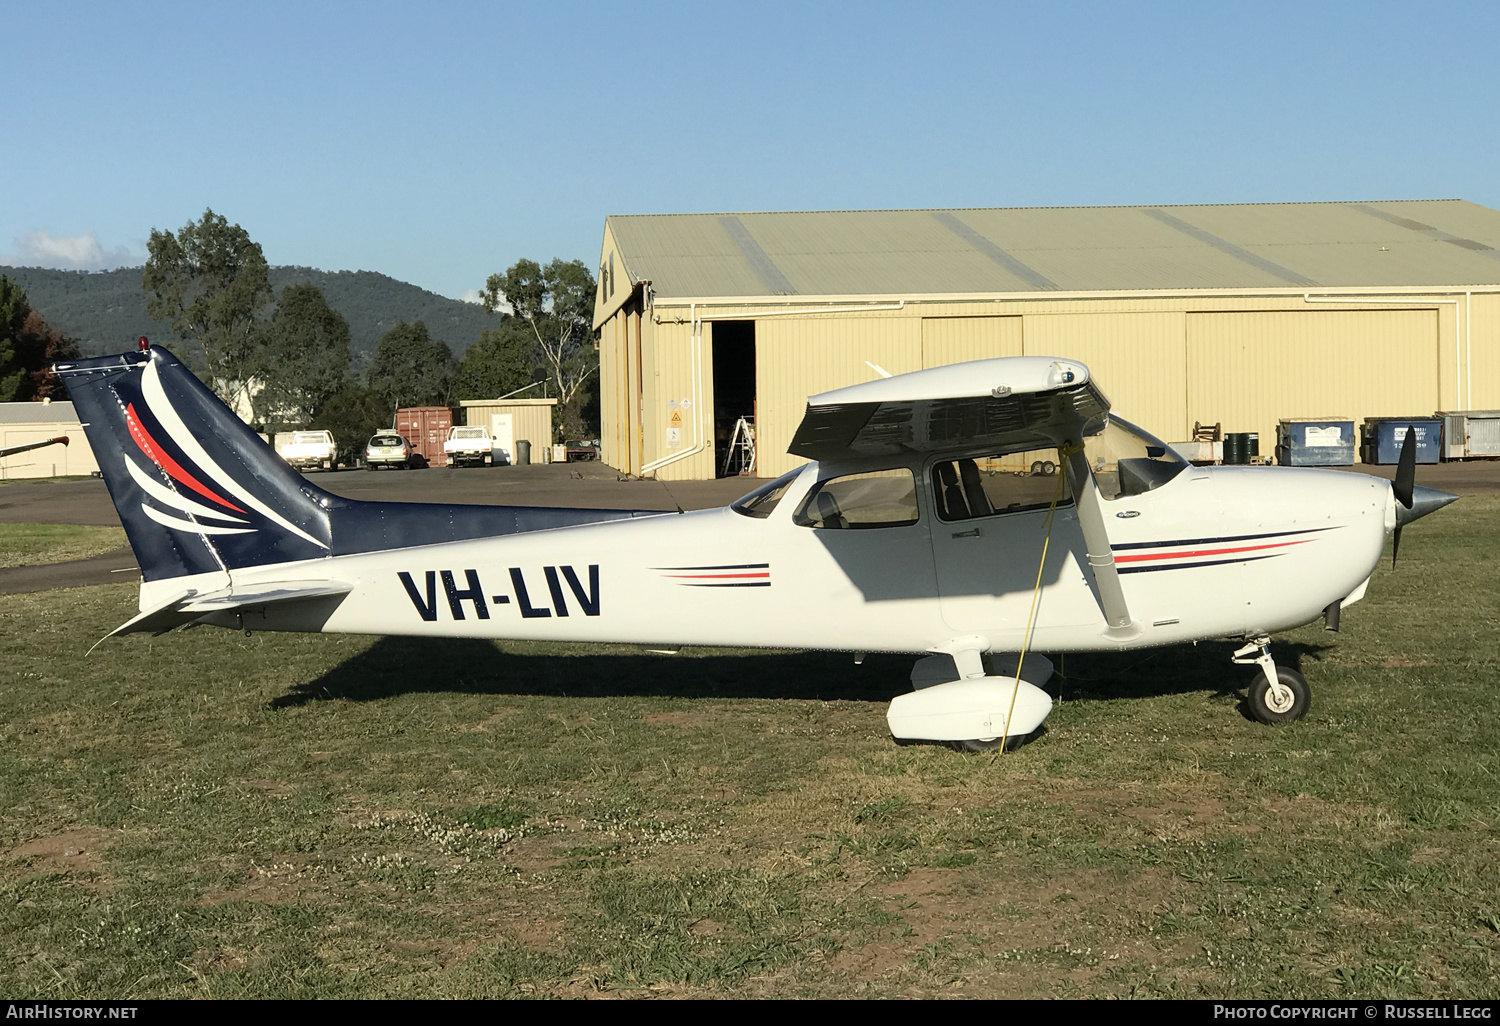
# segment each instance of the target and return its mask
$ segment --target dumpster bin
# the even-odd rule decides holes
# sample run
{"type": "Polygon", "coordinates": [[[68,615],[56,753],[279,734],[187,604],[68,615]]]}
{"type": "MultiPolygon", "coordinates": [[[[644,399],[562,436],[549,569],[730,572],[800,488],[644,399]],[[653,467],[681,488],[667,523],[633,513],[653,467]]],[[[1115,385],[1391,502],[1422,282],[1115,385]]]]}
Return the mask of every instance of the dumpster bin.
{"type": "Polygon", "coordinates": [[[526,466],[530,465],[531,444],[529,440],[517,440],[515,444],[516,452],[515,465],[520,466],[526,466]]]}
{"type": "Polygon", "coordinates": [[[1277,431],[1276,458],[1278,464],[1285,466],[1347,466],[1355,463],[1355,443],[1354,420],[1330,417],[1326,418],[1292,418],[1279,420],[1277,431]]]}
{"type": "Polygon", "coordinates": [[[1398,463],[1408,429],[1416,435],[1416,462],[1420,464],[1437,464],[1441,454],[1441,419],[1430,417],[1390,417],[1366,418],[1361,426],[1361,461],[1367,464],[1386,465],[1398,463]]]}
{"type": "Polygon", "coordinates": [[[1478,458],[1491,458],[1500,456],[1500,410],[1446,412],[1440,411],[1435,415],[1443,420],[1443,460],[1478,458]]]}

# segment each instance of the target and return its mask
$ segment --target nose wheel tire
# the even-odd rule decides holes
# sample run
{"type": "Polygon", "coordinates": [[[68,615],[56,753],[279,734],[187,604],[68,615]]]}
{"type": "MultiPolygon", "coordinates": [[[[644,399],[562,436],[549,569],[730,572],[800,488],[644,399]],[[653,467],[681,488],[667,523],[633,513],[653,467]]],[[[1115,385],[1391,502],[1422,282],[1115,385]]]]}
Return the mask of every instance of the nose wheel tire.
{"type": "Polygon", "coordinates": [[[1251,715],[1259,722],[1267,724],[1278,724],[1290,722],[1303,718],[1310,707],[1310,690],[1304,677],[1296,671],[1286,667],[1277,667],[1277,684],[1274,688],[1263,673],[1258,673],[1250,686],[1248,702],[1251,715]]]}

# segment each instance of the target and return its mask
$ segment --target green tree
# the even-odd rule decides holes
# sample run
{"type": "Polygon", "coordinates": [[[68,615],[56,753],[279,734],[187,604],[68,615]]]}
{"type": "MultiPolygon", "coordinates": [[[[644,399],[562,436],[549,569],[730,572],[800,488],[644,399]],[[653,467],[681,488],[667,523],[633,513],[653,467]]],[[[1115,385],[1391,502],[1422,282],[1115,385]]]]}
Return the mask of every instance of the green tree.
{"type": "Polygon", "coordinates": [[[455,361],[447,344],[440,340],[431,339],[426,325],[420,320],[410,324],[400,321],[380,338],[367,373],[368,387],[392,410],[402,406],[447,405],[455,361]]]}
{"type": "Polygon", "coordinates": [[[246,367],[262,387],[251,399],[257,422],[277,426],[303,425],[315,418],[328,399],[342,387],[351,359],[349,326],[343,315],[329,306],[322,292],[314,284],[290,284],[281,291],[273,317],[260,328],[262,337],[246,367]]]}
{"type": "Polygon", "coordinates": [[[149,255],[141,282],[151,297],[147,311],[153,319],[170,323],[178,338],[199,345],[207,362],[208,380],[221,397],[232,402],[246,389],[262,338],[256,323],[256,313],[272,298],[267,265],[260,246],[252,241],[245,230],[209,209],[198,222],[190,222],[177,233],[153,230],[148,243],[149,255]]]}
{"type": "Polygon", "coordinates": [[[25,293],[17,283],[8,277],[0,276],[0,402],[13,401],[26,375],[21,358],[23,343],[21,338],[26,320],[31,310],[25,293]]]}
{"type": "Polygon", "coordinates": [[[369,438],[378,431],[392,427],[394,408],[373,390],[358,382],[350,380],[342,383],[339,389],[325,400],[311,422],[311,427],[329,430],[333,435],[338,447],[338,460],[346,465],[352,465],[364,452],[369,438]]]}
{"type": "Polygon", "coordinates": [[[0,275],[0,402],[39,400],[61,394],[59,380],[50,368],[59,360],[74,359],[80,355],[77,342],[49,325],[38,311],[32,309],[26,294],[14,280],[0,275]]]}
{"type": "Polygon", "coordinates": [[[530,327],[560,402],[560,426],[581,423],[581,390],[598,369],[598,356],[591,343],[595,280],[583,262],[554,259],[545,269],[532,260],[520,259],[503,274],[491,274],[486,282],[481,303],[490,312],[509,304],[515,317],[530,327]]]}
{"type": "Polygon", "coordinates": [[[529,326],[512,316],[503,320],[499,326],[484,330],[477,341],[467,350],[452,383],[451,394],[458,399],[494,398],[506,395],[531,383],[539,381],[535,341],[529,326]]]}

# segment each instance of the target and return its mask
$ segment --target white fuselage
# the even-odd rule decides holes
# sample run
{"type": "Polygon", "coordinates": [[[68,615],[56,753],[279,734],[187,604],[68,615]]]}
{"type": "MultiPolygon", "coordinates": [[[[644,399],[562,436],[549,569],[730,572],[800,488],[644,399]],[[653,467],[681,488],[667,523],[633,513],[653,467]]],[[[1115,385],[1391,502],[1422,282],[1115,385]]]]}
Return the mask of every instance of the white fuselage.
{"type": "MultiPolygon", "coordinates": [[[[208,622],[249,629],[508,639],[808,648],[896,652],[944,651],[960,638],[984,651],[1018,651],[1025,640],[1044,547],[1031,649],[1056,652],[1144,647],[1209,638],[1258,636],[1308,623],[1333,602],[1358,600],[1395,520],[1390,485],[1385,480],[1346,472],[1275,468],[1188,468],[1158,489],[1101,504],[1132,625],[1109,631],[1088,573],[1085,544],[1073,505],[1060,507],[1047,541],[1045,509],[947,523],[937,516],[928,476],[917,463],[919,518],[914,524],[863,530],[832,530],[798,526],[791,515],[825,469],[811,463],[764,520],[724,508],[231,571],[236,589],[280,581],[341,581],[353,586],[346,596],[214,615],[208,622]]],[[[143,585],[142,609],[172,590],[196,586],[193,578],[143,585]]]]}

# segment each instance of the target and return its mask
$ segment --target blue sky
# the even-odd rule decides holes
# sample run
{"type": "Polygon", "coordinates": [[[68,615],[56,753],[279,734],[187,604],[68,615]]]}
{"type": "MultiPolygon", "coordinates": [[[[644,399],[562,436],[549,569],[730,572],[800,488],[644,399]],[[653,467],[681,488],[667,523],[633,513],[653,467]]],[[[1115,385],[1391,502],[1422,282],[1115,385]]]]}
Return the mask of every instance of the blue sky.
{"type": "Polygon", "coordinates": [[[682,3],[22,4],[4,5],[7,144],[0,171],[0,262],[89,268],[142,262],[151,228],[177,229],[209,208],[244,226],[272,263],[380,271],[456,298],[521,257],[595,259],[608,213],[1454,198],[1500,207],[1500,77],[1494,63],[1500,4],[1454,4],[682,3]]]}

